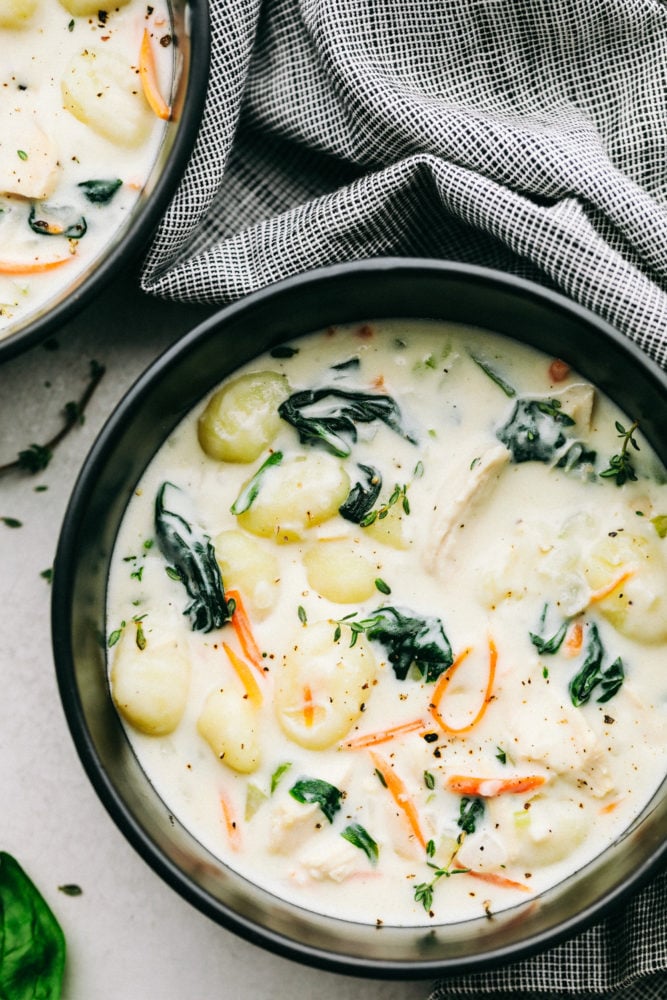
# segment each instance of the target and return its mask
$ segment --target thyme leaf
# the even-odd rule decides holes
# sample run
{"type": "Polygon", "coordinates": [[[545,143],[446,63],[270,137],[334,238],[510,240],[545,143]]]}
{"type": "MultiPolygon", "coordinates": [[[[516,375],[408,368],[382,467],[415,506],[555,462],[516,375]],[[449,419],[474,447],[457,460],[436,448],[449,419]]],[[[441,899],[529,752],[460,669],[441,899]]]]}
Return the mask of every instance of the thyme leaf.
{"type": "Polygon", "coordinates": [[[617,486],[622,486],[628,481],[637,481],[637,476],[629,449],[631,447],[638,451],[641,449],[634,437],[634,433],[639,425],[636,419],[627,430],[619,421],[615,421],[617,436],[622,439],[622,443],[620,452],[611,456],[608,467],[599,474],[601,478],[609,478],[614,480],[617,486]]]}

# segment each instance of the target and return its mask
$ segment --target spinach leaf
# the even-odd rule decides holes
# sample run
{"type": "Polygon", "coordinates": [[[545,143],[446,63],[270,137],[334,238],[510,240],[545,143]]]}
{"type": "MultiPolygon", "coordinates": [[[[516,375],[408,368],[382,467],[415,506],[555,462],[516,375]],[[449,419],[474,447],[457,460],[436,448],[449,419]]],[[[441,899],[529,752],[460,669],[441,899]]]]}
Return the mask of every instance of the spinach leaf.
{"type": "Polygon", "coordinates": [[[453,662],[452,649],[445,633],[442,621],[436,617],[419,617],[409,610],[387,606],[378,609],[365,624],[365,630],[369,639],[379,641],[385,648],[397,679],[405,680],[412,664],[427,682],[435,681],[453,662]]]}
{"type": "Polygon", "coordinates": [[[354,523],[360,524],[373,506],[380,492],[382,485],[382,477],[378,470],[370,466],[359,464],[359,468],[363,474],[365,482],[359,481],[353,486],[344,502],[339,508],[339,512],[343,518],[354,523]]]}
{"type": "Polygon", "coordinates": [[[570,682],[569,687],[572,702],[577,708],[589,700],[594,688],[600,680],[602,675],[601,665],[604,651],[596,624],[591,622],[585,659],[581,668],[570,682]]]}
{"type": "Polygon", "coordinates": [[[28,223],[32,231],[39,235],[52,236],[61,236],[71,239],[77,240],[83,237],[88,229],[85,218],[77,214],[73,208],[49,205],[42,201],[39,206],[39,217],[34,203],[31,207],[28,219],[28,223]]]}
{"type": "Polygon", "coordinates": [[[497,431],[497,437],[510,450],[514,462],[519,463],[528,461],[551,462],[567,441],[563,428],[574,425],[575,421],[560,409],[561,405],[559,400],[531,399],[522,399],[517,401],[507,423],[497,431]]]}
{"type": "Polygon", "coordinates": [[[460,812],[457,820],[457,824],[464,833],[469,834],[474,833],[476,829],[476,822],[484,816],[485,806],[483,800],[479,798],[463,797],[460,802],[460,812]]]}
{"type": "Polygon", "coordinates": [[[314,803],[318,805],[331,824],[335,814],[339,810],[342,797],[342,792],[334,786],[321,779],[304,778],[297,781],[289,791],[293,798],[301,803],[308,804],[314,803]]]}
{"type": "Polygon", "coordinates": [[[567,632],[568,622],[564,621],[556,632],[549,638],[544,636],[545,625],[548,609],[548,604],[545,604],[540,619],[539,627],[541,633],[529,633],[530,639],[540,654],[555,654],[561,646],[567,632]]]}
{"type": "Polygon", "coordinates": [[[155,504],[155,531],[159,547],[163,555],[173,566],[173,574],[181,580],[191,601],[183,613],[190,616],[192,630],[207,632],[223,626],[232,617],[224,595],[222,579],[212,543],[207,535],[198,535],[185,517],[176,511],[165,507],[165,494],[168,488],[174,497],[168,502],[179,504],[178,488],[168,482],[164,482],[158,491],[155,504]]]}
{"type": "Polygon", "coordinates": [[[600,680],[600,686],[604,694],[597,698],[597,703],[605,703],[611,699],[618,691],[623,683],[625,675],[623,663],[619,656],[604,672],[600,680]]]}
{"type": "Polygon", "coordinates": [[[278,407],[278,414],[296,429],[302,444],[321,445],[338,457],[346,457],[350,455],[351,446],[357,439],[357,424],[379,420],[410,442],[416,443],[403,427],[400,410],[396,402],[387,395],[348,390],[332,387],[325,387],[317,390],[307,389],[293,394],[278,407]]]}
{"type": "Polygon", "coordinates": [[[379,850],[376,842],[360,824],[355,823],[349,825],[342,831],[341,836],[354,846],[364,851],[364,852],[372,863],[376,863],[379,856],[379,850]]]}
{"type": "Polygon", "coordinates": [[[122,180],[118,179],[107,180],[97,179],[93,179],[81,182],[77,185],[81,190],[88,201],[95,204],[107,204],[122,185],[122,180]]]}
{"type": "Polygon", "coordinates": [[[64,935],[55,917],[36,887],[13,857],[7,853],[0,851],[0,997],[10,1000],[58,1000],[61,996],[66,950],[64,935]]]}
{"type": "Polygon", "coordinates": [[[283,456],[282,452],[277,451],[269,455],[269,456],[254,474],[236,499],[231,507],[231,512],[236,515],[243,513],[251,507],[259,492],[262,479],[266,469],[281,463],[283,456]]]}

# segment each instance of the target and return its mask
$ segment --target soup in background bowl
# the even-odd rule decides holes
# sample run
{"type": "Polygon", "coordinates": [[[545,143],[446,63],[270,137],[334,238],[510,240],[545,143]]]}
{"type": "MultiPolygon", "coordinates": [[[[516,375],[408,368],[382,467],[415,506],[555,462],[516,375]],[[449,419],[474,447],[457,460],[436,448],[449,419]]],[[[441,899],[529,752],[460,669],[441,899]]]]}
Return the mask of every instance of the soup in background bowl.
{"type": "Polygon", "coordinates": [[[664,653],[665,419],[667,406],[664,375],[621,337],[560,297],[508,276],[458,265],[388,260],[341,266],[301,277],[259,293],[208,320],[155,363],[120,404],[86,462],[66,516],[54,573],[54,647],[63,702],[82,761],[107,808],[142,855],[181,893],[216,920],[278,952],[327,967],[372,975],[413,976],[499,963],[554,943],[602,914],[647,877],[662,853],[665,694],[658,663],[664,653]]]}
{"type": "Polygon", "coordinates": [[[45,336],[93,294],[123,262],[131,262],[155,228],[181,176],[195,141],[206,91],[209,43],[207,6],[165,2],[148,5],[129,0],[105,10],[84,0],[5,0],[0,11],[1,84],[4,98],[0,110],[0,357],[8,357],[45,336]]]}

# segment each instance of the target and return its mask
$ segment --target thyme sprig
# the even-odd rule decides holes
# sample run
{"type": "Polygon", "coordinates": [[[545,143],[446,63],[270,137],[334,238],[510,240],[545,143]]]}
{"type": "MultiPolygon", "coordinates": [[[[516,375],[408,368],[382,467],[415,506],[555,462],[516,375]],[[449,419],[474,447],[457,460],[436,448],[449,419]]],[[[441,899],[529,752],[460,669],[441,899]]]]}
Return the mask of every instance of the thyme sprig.
{"type": "Polygon", "coordinates": [[[74,427],[84,422],[84,412],[105,372],[105,368],[93,359],[90,363],[90,374],[88,383],[83,393],[78,401],[69,401],[63,409],[64,422],[59,431],[44,444],[31,443],[28,448],[20,451],[16,459],[0,466],[0,475],[21,470],[32,475],[42,471],[50,464],[55,449],[74,427]]]}
{"type": "Polygon", "coordinates": [[[427,862],[428,866],[434,870],[434,875],[430,882],[424,882],[414,886],[414,899],[416,903],[421,903],[427,912],[432,909],[434,889],[438,881],[443,877],[449,878],[456,875],[469,873],[470,869],[466,868],[439,867],[431,862],[427,862]]]}
{"type": "Polygon", "coordinates": [[[639,452],[640,447],[635,438],[634,433],[639,425],[636,419],[627,430],[619,421],[614,421],[618,437],[622,439],[622,443],[620,452],[611,456],[608,467],[599,473],[600,477],[614,479],[617,486],[621,486],[628,481],[637,481],[637,476],[629,450],[630,446],[639,452]]]}

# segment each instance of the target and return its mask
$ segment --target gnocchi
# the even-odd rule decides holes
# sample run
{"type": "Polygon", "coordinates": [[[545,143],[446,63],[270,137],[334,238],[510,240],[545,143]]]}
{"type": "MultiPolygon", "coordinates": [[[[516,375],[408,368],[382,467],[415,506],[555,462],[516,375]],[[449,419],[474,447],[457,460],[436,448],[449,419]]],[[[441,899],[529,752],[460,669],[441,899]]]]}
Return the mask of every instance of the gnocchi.
{"type": "Polygon", "coordinates": [[[261,757],[257,711],[238,692],[230,688],[221,688],[208,694],[197,722],[198,732],[206,741],[217,758],[230,768],[240,773],[249,774],[257,770],[261,757]]]}
{"type": "Polygon", "coordinates": [[[180,722],[186,706],[190,674],[190,666],[186,651],[176,641],[154,644],[151,639],[143,650],[138,647],[130,625],[119,642],[110,677],[112,697],[120,713],[127,721],[141,732],[153,736],[163,736],[174,731],[180,722]]]}
{"type": "Polygon", "coordinates": [[[287,378],[270,371],[262,371],[240,376],[215,392],[209,401],[197,424],[199,442],[205,453],[219,461],[249,463],[257,459],[273,440],[280,426],[280,419],[277,412],[278,405],[287,397],[289,390],[287,378]]]}

